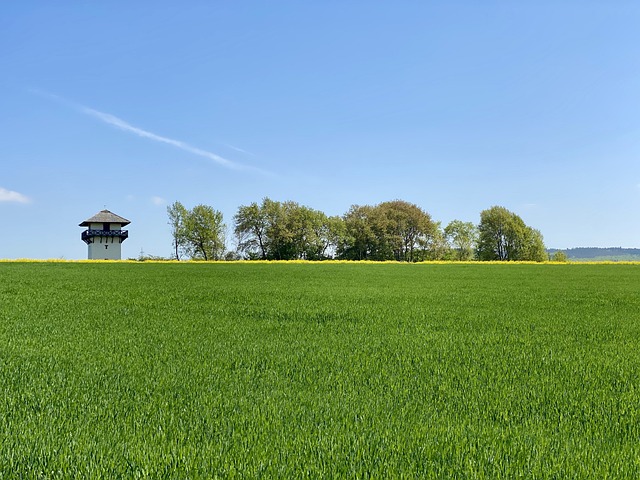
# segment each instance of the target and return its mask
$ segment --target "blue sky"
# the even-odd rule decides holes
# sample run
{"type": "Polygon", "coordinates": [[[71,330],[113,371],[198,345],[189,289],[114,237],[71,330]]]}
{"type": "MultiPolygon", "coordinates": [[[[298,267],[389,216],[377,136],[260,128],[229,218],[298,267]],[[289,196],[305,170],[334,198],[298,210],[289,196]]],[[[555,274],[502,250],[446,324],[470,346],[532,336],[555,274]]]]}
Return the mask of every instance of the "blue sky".
{"type": "Polygon", "coordinates": [[[640,3],[624,1],[559,1],[265,2],[7,2],[0,17],[0,217],[0,258],[87,258],[79,223],[104,208],[131,220],[129,239],[123,245],[124,259],[141,253],[170,256],[171,242],[165,206],[177,199],[189,208],[201,202],[222,211],[229,228],[229,247],[233,247],[232,218],[237,208],[268,196],[276,200],[293,200],[332,215],[344,214],[351,205],[402,199],[419,205],[444,225],[454,219],[478,223],[480,211],[494,205],[506,206],[542,232],[548,247],[607,246],[640,247],[640,3]]]}

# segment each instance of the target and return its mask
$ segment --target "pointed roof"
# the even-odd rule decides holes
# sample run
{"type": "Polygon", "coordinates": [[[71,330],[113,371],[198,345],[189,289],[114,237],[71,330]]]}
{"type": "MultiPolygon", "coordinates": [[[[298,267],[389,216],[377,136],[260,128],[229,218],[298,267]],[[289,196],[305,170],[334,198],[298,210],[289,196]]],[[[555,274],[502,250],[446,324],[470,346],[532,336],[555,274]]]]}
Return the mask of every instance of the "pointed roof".
{"type": "Polygon", "coordinates": [[[113,213],[108,210],[102,210],[90,218],[86,220],[79,224],[79,226],[90,226],[91,223],[118,223],[123,226],[127,225],[131,223],[130,221],[113,213]]]}

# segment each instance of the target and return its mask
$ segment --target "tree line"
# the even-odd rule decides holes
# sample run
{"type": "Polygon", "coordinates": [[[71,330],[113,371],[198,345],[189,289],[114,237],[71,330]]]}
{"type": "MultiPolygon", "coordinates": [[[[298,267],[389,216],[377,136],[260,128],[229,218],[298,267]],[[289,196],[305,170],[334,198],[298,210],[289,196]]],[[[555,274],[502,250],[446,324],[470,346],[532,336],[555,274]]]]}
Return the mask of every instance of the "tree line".
{"type": "Polygon", "coordinates": [[[226,259],[267,260],[324,260],[328,259],[418,262],[427,260],[540,261],[549,260],[541,232],[526,225],[521,217],[501,206],[494,206],[481,212],[479,225],[454,219],[444,228],[419,206],[402,200],[387,201],[376,205],[353,205],[343,216],[327,216],[324,212],[290,201],[281,202],[265,197],[262,201],[240,206],[233,218],[233,232],[236,248],[228,251],[226,239],[227,228],[223,221],[222,213],[207,205],[198,205],[189,210],[177,201],[167,207],[168,219],[172,234],[172,257],[178,260],[185,259],[216,260],[226,259]]]}

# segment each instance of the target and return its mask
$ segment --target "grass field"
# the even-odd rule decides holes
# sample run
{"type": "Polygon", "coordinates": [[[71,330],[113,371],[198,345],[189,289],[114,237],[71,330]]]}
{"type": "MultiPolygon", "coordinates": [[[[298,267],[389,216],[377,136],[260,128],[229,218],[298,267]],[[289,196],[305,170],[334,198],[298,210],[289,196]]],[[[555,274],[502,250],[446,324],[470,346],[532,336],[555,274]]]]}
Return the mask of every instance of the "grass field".
{"type": "Polygon", "coordinates": [[[6,263],[0,265],[0,478],[419,478],[640,478],[640,265],[152,264],[6,263]]]}

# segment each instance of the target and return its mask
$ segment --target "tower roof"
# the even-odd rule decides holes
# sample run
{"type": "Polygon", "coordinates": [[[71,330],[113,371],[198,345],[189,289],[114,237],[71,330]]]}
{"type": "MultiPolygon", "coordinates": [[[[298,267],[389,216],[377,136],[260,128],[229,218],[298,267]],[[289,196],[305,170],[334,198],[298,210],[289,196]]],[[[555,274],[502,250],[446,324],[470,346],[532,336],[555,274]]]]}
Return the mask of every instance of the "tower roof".
{"type": "Polygon", "coordinates": [[[131,223],[130,221],[113,213],[108,210],[102,210],[90,218],[86,220],[79,224],[79,226],[90,226],[91,223],[118,223],[123,226],[127,225],[131,223]]]}

